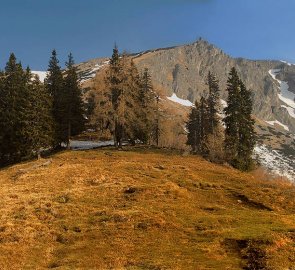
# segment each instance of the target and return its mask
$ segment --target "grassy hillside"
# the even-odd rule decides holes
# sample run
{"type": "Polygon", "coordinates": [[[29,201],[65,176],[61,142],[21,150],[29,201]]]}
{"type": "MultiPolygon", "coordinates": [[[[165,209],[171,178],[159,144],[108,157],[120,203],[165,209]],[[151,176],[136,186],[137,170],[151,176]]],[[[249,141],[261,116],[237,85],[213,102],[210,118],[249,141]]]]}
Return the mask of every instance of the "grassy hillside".
{"type": "Polygon", "coordinates": [[[110,149],[79,152],[63,152],[52,157],[52,162],[45,160],[26,163],[10,167],[0,171],[0,196],[1,200],[0,233],[0,269],[133,269],[243,269],[290,269],[295,265],[295,188],[288,184],[262,181],[228,168],[211,164],[197,157],[180,155],[166,151],[135,148],[120,152],[110,149]]]}

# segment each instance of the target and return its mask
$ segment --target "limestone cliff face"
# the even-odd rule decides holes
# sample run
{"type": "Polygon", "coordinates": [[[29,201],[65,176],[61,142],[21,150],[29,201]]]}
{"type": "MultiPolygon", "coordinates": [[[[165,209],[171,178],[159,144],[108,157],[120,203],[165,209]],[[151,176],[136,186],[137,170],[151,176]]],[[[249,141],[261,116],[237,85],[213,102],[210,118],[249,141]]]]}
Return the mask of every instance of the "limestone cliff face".
{"type": "MultiPolygon", "coordinates": [[[[170,96],[175,92],[179,98],[187,99],[193,102],[208,91],[206,84],[206,77],[209,71],[215,73],[220,82],[221,94],[222,98],[226,100],[226,82],[231,68],[236,67],[242,79],[245,83],[247,87],[253,91],[254,109],[254,113],[257,118],[267,121],[272,121],[276,120],[288,126],[291,132],[295,134],[295,118],[290,116],[287,110],[280,105],[285,105],[279,98],[279,83],[270,76],[269,70],[274,69],[280,69],[277,78],[288,82],[289,86],[289,90],[295,93],[295,66],[277,61],[248,60],[241,58],[233,58],[226,54],[221,50],[204,40],[200,40],[191,44],[187,45],[147,51],[136,55],[131,55],[140,70],[146,67],[150,70],[155,87],[165,96],[170,96]]],[[[94,77],[94,73],[99,73],[101,68],[107,65],[107,58],[100,59],[98,58],[79,64],[78,67],[82,76],[90,78],[94,77]]],[[[89,86],[89,79],[85,85],[89,86]]]]}
{"type": "Polygon", "coordinates": [[[230,69],[235,66],[246,86],[253,91],[254,107],[254,112],[257,117],[264,120],[277,120],[289,126],[290,130],[295,132],[295,118],[292,118],[285,109],[280,106],[284,104],[278,97],[279,90],[278,83],[269,75],[269,70],[274,69],[282,69],[278,76],[289,82],[290,90],[295,92],[295,66],[289,66],[279,61],[260,61],[248,60],[240,58],[232,58],[219,49],[205,41],[200,40],[192,44],[147,52],[134,57],[134,60],[140,69],[147,67],[149,68],[156,86],[161,89],[169,97],[174,91],[180,98],[187,99],[193,102],[207,91],[206,81],[206,77],[209,71],[215,72],[219,80],[222,93],[222,98],[226,100],[226,82],[230,69]]]}

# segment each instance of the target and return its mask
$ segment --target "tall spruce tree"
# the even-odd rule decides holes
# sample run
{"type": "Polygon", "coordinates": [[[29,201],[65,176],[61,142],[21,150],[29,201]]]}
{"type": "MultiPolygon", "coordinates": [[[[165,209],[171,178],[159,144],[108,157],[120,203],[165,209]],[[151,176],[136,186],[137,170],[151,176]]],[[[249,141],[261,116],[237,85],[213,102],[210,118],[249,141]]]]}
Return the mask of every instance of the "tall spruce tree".
{"type": "Polygon", "coordinates": [[[208,136],[210,128],[209,117],[210,113],[207,99],[203,96],[202,96],[200,100],[199,114],[200,122],[200,128],[199,126],[200,132],[200,136],[201,140],[200,144],[199,149],[200,154],[205,157],[206,156],[208,155],[208,148],[206,143],[208,136]]]}
{"type": "Polygon", "coordinates": [[[229,163],[233,166],[241,170],[245,170],[246,171],[252,168],[253,163],[252,158],[253,149],[255,145],[254,121],[251,116],[253,104],[251,98],[251,93],[245,86],[239,77],[235,68],[232,69],[229,75],[227,87],[228,95],[227,106],[225,109],[225,115],[224,122],[226,127],[225,132],[225,149],[229,163]]]}
{"type": "Polygon", "coordinates": [[[220,104],[220,91],[217,79],[216,79],[215,75],[210,72],[209,72],[207,77],[209,92],[208,100],[209,114],[208,116],[209,120],[209,131],[212,135],[213,134],[219,124],[219,119],[218,115],[220,104]]]}
{"type": "Polygon", "coordinates": [[[85,111],[84,104],[82,98],[82,90],[79,85],[76,67],[74,65],[74,59],[71,53],[68,57],[68,61],[66,64],[67,69],[65,75],[64,81],[64,85],[62,90],[63,96],[63,117],[62,126],[63,136],[66,140],[67,147],[69,147],[70,140],[71,136],[74,136],[79,134],[84,130],[86,121],[85,116],[85,111]]]}
{"type": "Polygon", "coordinates": [[[228,95],[227,102],[227,106],[224,110],[225,116],[224,120],[225,128],[225,149],[227,158],[232,165],[237,157],[238,152],[239,138],[239,131],[240,109],[240,99],[241,101],[240,92],[240,79],[234,66],[229,73],[229,77],[227,83],[227,89],[228,95]]]}
{"type": "Polygon", "coordinates": [[[194,153],[200,153],[199,149],[201,142],[200,125],[201,127],[200,116],[200,107],[198,101],[196,101],[194,107],[192,107],[186,124],[187,134],[187,145],[191,146],[193,154],[194,153]]]}
{"type": "Polygon", "coordinates": [[[201,155],[205,157],[208,153],[208,150],[206,142],[209,131],[209,110],[208,103],[205,97],[202,96],[199,102],[195,101],[195,107],[192,107],[191,111],[189,115],[189,119],[186,125],[188,134],[187,135],[187,145],[191,145],[193,153],[201,155]]]}
{"type": "Polygon", "coordinates": [[[30,129],[28,122],[26,121],[29,113],[28,108],[29,104],[27,87],[26,86],[26,77],[21,64],[17,62],[15,55],[11,54],[5,68],[1,84],[2,86],[0,97],[1,103],[0,114],[1,122],[0,126],[1,138],[1,163],[4,164],[20,161],[22,157],[26,156],[30,151],[30,147],[27,135],[30,129]]]}
{"type": "Polygon", "coordinates": [[[61,147],[62,143],[66,143],[68,137],[66,131],[64,122],[65,112],[64,101],[65,103],[64,87],[63,76],[61,68],[59,64],[59,59],[58,61],[56,50],[53,50],[49,63],[47,74],[45,81],[45,85],[48,92],[52,98],[52,112],[54,120],[54,148],[61,147]]]}
{"type": "Polygon", "coordinates": [[[207,157],[210,161],[217,162],[222,162],[224,159],[223,143],[224,139],[224,133],[223,128],[221,124],[221,119],[219,114],[220,112],[220,91],[218,81],[213,73],[209,72],[208,74],[207,81],[208,85],[209,93],[207,100],[208,104],[208,128],[206,136],[207,157]]]}
{"type": "Polygon", "coordinates": [[[123,72],[122,67],[122,63],[117,45],[115,45],[111,59],[109,68],[106,80],[107,87],[109,88],[109,96],[111,103],[112,115],[113,113],[112,121],[113,123],[111,132],[114,136],[114,143],[116,147],[122,146],[123,131],[123,127],[121,122],[121,118],[119,115],[119,105],[122,93],[123,72]]]}
{"type": "Polygon", "coordinates": [[[158,140],[159,134],[159,126],[157,120],[157,113],[158,107],[157,100],[157,96],[154,90],[149,70],[146,67],[140,79],[139,98],[139,103],[141,114],[139,119],[141,120],[142,124],[140,140],[144,143],[147,143],[152,140],[158,140]]]}
{"type": "Polygon", "coordinates": [[[52,111],[52,98],[45,88],[44,84],[40,82],[39,77],[36,75],[33,76],[29,68],[27,68],[26,73],[28,80],[28,84],[30,95],[30,115],[29,120],[31,127],[29,137],[33,150],[39,157],[43,149],[47,149],[52,147],[54,142],[54,125],[52,111]]]}
{"type": "Polygon", "coordinates": [[[21,64],[17,62],[16,57],[12,53],[4,71],[0,76],[0,138],[1,142],[0,149],[0,163],[3,165],[20,161],[25,158],[31,157],[39,153],[41,148],[45,148],[51,146],[51,133],[50,133],[52,121],[49,95],[46,95],[42,85],[37,81],[33,81],[29,67],[25,72],[22,68],[21,64]]]}
{"type": "Polygon", "coordinates": [[[255,122],[252,116],[253,106],[252,95],[251,91],[247,89],[242,81],[240,79],[240,95],[241,99],[240,104],[240,112],[239,131],[239,135],[238,156],[237,163],[236,167],[244,171],[249,170],[253,168],[253,161],[252,157],[254,148],[256,143],[255,122]]]}

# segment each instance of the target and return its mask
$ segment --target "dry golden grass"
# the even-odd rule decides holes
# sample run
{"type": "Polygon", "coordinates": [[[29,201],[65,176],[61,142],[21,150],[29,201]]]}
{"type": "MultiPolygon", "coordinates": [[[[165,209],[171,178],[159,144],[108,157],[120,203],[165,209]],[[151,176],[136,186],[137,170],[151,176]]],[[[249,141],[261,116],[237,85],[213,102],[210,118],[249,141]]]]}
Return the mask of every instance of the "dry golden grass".
{"type": "Polygon", "coordinates": [[[169,151],[132,148],[120,152],[110,149],[103,149],[95,151],[65,152],[53,156],[51,165],[40,167],[34,166],[44,161],[34,161],[13,166],[0,171],[1,222],[0,227],[0,269],[151,269],[240,269],[251,263],[252,255],[261,252],[262,256],[261,261],[271,269],[286,269],[295,264],[295,214],[294,187],[261,180],[225,167],[214,165],[194,156],[182,156],[169,151]]]}

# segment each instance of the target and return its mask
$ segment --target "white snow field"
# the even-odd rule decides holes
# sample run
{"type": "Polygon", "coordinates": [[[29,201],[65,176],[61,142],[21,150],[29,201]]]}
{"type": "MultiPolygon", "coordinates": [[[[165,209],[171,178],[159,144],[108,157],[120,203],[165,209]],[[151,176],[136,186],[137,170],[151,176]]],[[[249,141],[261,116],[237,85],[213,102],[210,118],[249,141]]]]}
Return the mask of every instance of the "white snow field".
{"type": "Polygon", "coordinates": [[[289,127],[283,124],[277,120],[273,121],[264,121],[268,124],[274,126],[276,124],[283,127],[286,131],[289,131],[289,127]]]}
{"type": "Polygon", "coordinates": [[[273,79],[279,83],[280,87],[279,86],[280,92],[278,95],[279,99],[284,103],[287,105],[282,105],[283,108],[285,108],[291,117],[295,118],[295,94],[289,91],[289,86],[287,82],[278,80],[276,77],[281,70],[279,69],[273,69],[269,70],[269,73],[273,79]]]}
{"type": "Polygon", "coordinates": [[[177,96],[174,92],[173,95],[171,97],[167,97],[167,99],[171,101],[179,104],[183,106],[190,107],[194,106],[194,105],[191,101],[182,99],[178,97],[177,96]]]}
{"type": "Polygon", "coordinates": [[[260,164],[270,172],[274,174],[274,175],[283,176],[295,183],[295,177],[294,162],[292,158],[293,157],[289,158],[282,154],[278,151],[277,150],[273,150],[264,145],[257,145],[254,150],[254,156],[259,160],[260,164]]]}
{"type": "Polygon", "coordinates": [[[30,71],[33,73],[31,74],[38,75],[40,81],[43,82],[44,82],[46,77],[47,73],[46,71],[30,71]]]}

